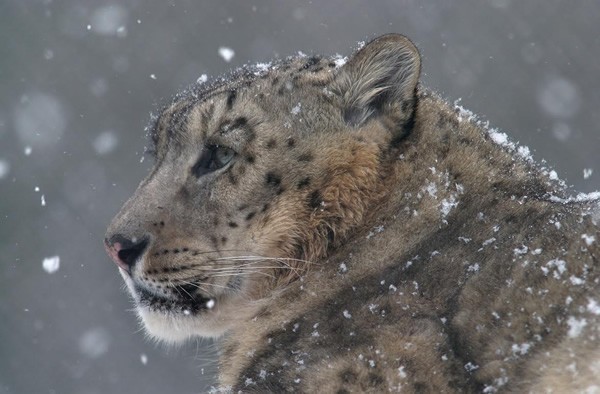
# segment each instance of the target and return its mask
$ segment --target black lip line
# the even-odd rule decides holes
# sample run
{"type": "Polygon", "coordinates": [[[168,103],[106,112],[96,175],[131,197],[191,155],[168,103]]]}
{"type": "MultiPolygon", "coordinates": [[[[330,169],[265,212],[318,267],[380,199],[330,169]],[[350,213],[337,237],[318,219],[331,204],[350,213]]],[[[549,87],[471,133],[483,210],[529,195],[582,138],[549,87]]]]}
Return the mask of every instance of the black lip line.
{"type": "Polygon", "coordinates": [[[213,298],[204,297],[201,295],[197,295],[188,299],[170,298],[154,294],[143,288],[138,286],[134,286],[136,292],[139,297],[138,304],[149,308],[155,311],[164,312],[180,312],[186,314],[192,314],[207,310],[208,310],[207,303],[213,298]]]}

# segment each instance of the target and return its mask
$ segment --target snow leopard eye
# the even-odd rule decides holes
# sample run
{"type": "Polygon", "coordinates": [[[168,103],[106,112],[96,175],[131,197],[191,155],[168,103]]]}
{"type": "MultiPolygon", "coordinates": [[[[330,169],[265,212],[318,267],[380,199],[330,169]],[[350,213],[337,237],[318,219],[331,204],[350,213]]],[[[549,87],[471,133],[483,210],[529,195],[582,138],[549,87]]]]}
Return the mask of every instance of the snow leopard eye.
{"type": "Polygon", "coordinates": [[[219,146],[214,150],[213,157],[214,164],[216,167],[216,169],[223,167],[231,161],[235,155],[235,153],[232,149],[225,147],[219,146]]]}
{"type": "Polygon", "coordinates": [[[196,176],[199,177],[224,167],[233,160],[236,154],[234,150],[224,146],[214,145],[210,145],[204,148],[198,160],[192,169],[192,173],[196,176]]]}

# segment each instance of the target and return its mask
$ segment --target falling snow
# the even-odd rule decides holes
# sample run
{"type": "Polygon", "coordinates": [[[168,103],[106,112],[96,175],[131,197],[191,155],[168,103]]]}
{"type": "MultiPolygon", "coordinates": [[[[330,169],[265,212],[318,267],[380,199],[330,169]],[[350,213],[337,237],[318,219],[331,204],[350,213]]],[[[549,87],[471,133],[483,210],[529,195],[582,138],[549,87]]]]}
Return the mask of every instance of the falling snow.
{"type": "Polygon", "coordinates": [[[53,146],[58,143],[65,131],[67,124],[66,111],[61,101],[56,96],[46,93],[37,92],[21,97],[21,104],[14,110],[14,123],[19,138],[23,144],[29,147],[29,151],[31,151],[31,144],[41,148],[53,146]]]}
{"type": "Polygon", "coordinates": [[[95,151],[98,155],[106,155],[113,152],[116,148],[118,144],[118,139],[116,133],[113,131],[104,131],[97,136],[94,140],[92,144],[95,151]]]}
{"type": "Polygon", "coordinates": [[[42,264],[43,268],[46,272],[50,274],[54,273],[58,271],[60,267],[60,257],[58,256],[54,256],[52,257],[44,258],[42,264]]]}
{"type": "Polygon", "coordinates": [[[233,58],[235,56],[235,52],[231,48],[225,47],[220,47],[218,50],[219,55],[226,61],[224,62],[230,62],[233,58]]]}
{"type": "Polygon", "coordinates": [[[547,81],[540,89],[537,96],[539,105],[549,116],[556,118],[569,118],[573,116],[578,112],[581,105],[581,99],[578,87],[573,82],[561,77],[556,77],[547,81]]]}
{"type": "Polygon", "coordinates": [[[108,350],[111,342],[111,338],[108,331],[102,327],[95,327],[97,328],[92,328],[84,332],[79,339],[79,351],[85,356],[92,359],[98,358],[105,354],[108,350]]]}
{"type": "Polygon", "coordinates": [[[9,174],[10,170],[10,165],[8,161],[0,159],[0,180],[1,180],[7,176],[9,174]]]}
{"type": "Polygon", "coordinates": [[[128,13],[127,9],[123,6],[117,3],[110,3],[112,4],[101,6],[93,11],[88,29],[94,33],[105,36],[113,36],[126,37],[126,28],[125,26],[127,21],[128,13]]]}

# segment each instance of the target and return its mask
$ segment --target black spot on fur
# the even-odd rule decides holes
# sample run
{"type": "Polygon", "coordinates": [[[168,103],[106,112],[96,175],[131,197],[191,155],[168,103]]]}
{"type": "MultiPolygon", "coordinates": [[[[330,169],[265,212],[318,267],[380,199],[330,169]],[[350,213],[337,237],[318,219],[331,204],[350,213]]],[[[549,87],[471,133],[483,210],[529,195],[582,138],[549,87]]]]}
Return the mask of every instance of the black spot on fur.
{"type": "Polygon", "coordinates": [[[310,208],[315,209],[319,207],[322,201],[322,197],[319,191],[315,189],[309,196],[308,200],[308,204],[310,208]]]}
{"type": "Polygon", "coordinates": [[[280,188],[276,191],[276,195],[281,195],[285,190],[286,189],[282,187],[278,187],[280,188]]]}
{"type": "Polygon", "coordinates": [[[380,375],[375,373],[369,373],[368,376],[369,383],[371,387],[375,388],[381,386],[385,383],[385,379],[380,375]]]}
{"type": "Polygon", "coordinates": [[[255,215],[256,213],[257,212],[253,211],[249,213],[248,213],[245,219],[247,221],[251,220],[255,215]]]}
{"type": "Polygon", "coordinates": [[[276,147],[277,144],[275,139],[272,138],[267,142],[266,147],[267,149],[271,149],[276,147]]]}
{"type": "Polygon", "coordinates": [[[230,171],[227,173],[229,182],[233,185],[237,185],[238,181],[234,174],[230,171]]]}
{"type": "Polygon", "coordinates": [[[241,211],[242,211],[248,208],[250,206],[247,204],[243,204],[239,206],[238,210],[241,211]]]}
{"type": "Polygon", "coordinates": [[[263,211],[263,213],[267,211],[269,207],[269,204],[265,204],[261,210],[262,213],[263,211]]]}
{"type": "Polygon", "coordinates": [[[277,76],[274,78],[273,79],[271,83],[272,86],[275,86],[279,81],[279,76],[277,76]]]}
{"type": "Polygon", "coordinates": [[[233,129],[239,128],[243,128],[247,126],[248,125],[248,121],[246,117],[237,117],[230,125],[230,127],[233,129]]]}
{"type": "Polygon", "coordinates": [[[323,70],[323,67],[316,67],[318,68],[313,68],[315,69],[311,70],[311,72],[316,73],[317,73],[323,70]]]}
{"type": "Polygon", "coordinates": [[[298,189],[302,189],[310,185],[310,181],[311,181],[309,177],[306,177],[304,178],[298,182],[297,187],[298,189]]]}
{"type": "Polygon", "coordinates": [[[313,160],[314,158],[312,154],[310,153],[305,153],[307,154],[303,154],[298,157],[298,161],[303,162],[309,162],[313,160]]]}
{"type": "Polygon", "coordinates": [[[242,176],[245,172],[246,170],[246,166],[240,165],[238,168],[238,175],[242,176]]]}
{"type": "Polygon", "coordinates": [[[238,224],[237,223],[232,221],[233,222],[229,222],[228,225],[229,227],[233,228],[237,228],[238,226],[238,224]]]}
{"type": "Polygon", "coordinates": [[[221,243],[224,245],[226,244],[228,240],[227,237],[223,236],[221,239],[221,243]]]}
{"type": "Polygon", "coordinates": [[[309,57],[303,66],[298,69],[299,72],[305,70],[306,70],[315,65],[318,64],[321,58],[318,56],[312,56],[310,57],[309,57]]]}
{"type": "Polygon", "coordinates": [[[266,175],[265,180],[267,185],[272,186],[279,186],[281,182],[281,178],[280,176],[275,174],[272,172],[268,172],[266,175]]]}
{"type": "Polygon", "coordinates": [[[355,382],[357,378],[357,374],[353,371],[350,369],[346,369],[340,373],[340,379],[345,383],[351,384],[355,382]]]}
{"type": "Polygon", "coordinates": [[[334,62],[329,62],[328,65],[328,67],[333,68],[337,67],[336,66],[336,63],[334,62]]]}
{"type": "Polygon", "coordinates": [[[226,108],[229,110],[231,110],[236,99],[237,94],[237,90],[235,89],[233,89],[229,91],[227,98],[226,104],[226,108]]]}
{"type": "Polygon", "coordinates": [[[253,164],[255,161],[255,160],[254,156],[250,155],[248,155],[247,157],[246,155],[246,160],[249,164],[253,164]]]}
{"type": "Polygon", "coordinates": [[[401,107],[402,112],[407,113],[412,103],[410,100],[407,100],[402,102],[401,107]]]}
{"type": "Polygon", "coordinates": [[[287,139],[286,143],[289,148],[293,148],[294,147],[296,142],[295,143],[295,139],[291,138],[287,139]]]}

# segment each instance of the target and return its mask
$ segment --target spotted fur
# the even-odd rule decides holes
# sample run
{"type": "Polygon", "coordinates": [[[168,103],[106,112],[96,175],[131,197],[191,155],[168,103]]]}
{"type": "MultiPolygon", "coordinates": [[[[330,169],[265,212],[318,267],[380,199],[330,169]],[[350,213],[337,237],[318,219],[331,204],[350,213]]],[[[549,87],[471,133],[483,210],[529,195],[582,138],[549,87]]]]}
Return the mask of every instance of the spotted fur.
{"type": "Polygon", "coordinates": [[[567,392],[600,390],[600,281],[598,262],[598,203],[587,197],[570,198],[564,187],[514,145],[503,143],[467,113],[453,107],[419,85],[420,57],[414,45],[403,36],[390,34],[373,40],[344,63],[341,58],[297,57],[266,65],[245,68],[209,84],[200,84],[177,96],[153,122],[151,135],[157,165],[111,223],[107,235],[108,244],[125,239],[143,244],[144,250],[129,271],[121,270],[148,334],[170,343],[198,336],[221,337],[220,388],[237,392],[567,392]],[[234,151],[234,158],[221,167],[213,161],[217,148],[234,151]]]}

